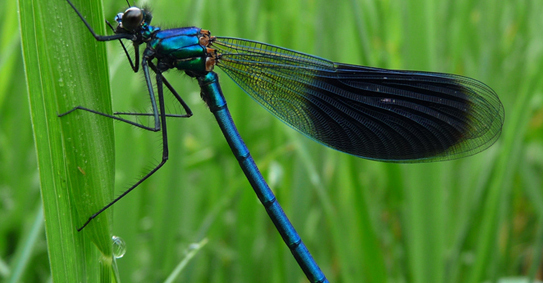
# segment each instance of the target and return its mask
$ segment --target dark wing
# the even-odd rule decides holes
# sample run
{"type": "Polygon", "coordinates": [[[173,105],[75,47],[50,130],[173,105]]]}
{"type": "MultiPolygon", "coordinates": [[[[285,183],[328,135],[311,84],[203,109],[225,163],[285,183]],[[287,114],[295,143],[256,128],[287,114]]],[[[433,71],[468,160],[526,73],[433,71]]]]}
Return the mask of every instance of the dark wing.
{"type": "Polygon", "coordinates": [[[504,119],[504,109],[495,92],[489,87],[475,79],[449,74],[391,70],[336,63],[317,57],[258,42],[233,38],[217,37],[212,46],[220,54],[218,66],[261,105],[284,122],[307,136],[334,149],[365,158],[393,162],[421,162],[454,159],[475,154],[491,146],[499,137],[504,119]]]}

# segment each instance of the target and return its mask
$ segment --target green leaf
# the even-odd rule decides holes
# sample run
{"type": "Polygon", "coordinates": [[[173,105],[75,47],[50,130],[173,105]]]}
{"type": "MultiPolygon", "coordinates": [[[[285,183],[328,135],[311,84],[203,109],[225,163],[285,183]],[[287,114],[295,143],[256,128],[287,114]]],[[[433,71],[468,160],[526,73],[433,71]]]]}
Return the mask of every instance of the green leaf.
{"type": "MultiPolygon", "coordinates": [[[[68,3],[63,1],[48,2],[35,0],[31,1],[19,1],[21,34],[26,76],[40,177],[41,191],[44,208],[48,249],[53,282],[110,282],[115,280],[110,227],[111,211],[107,211],[95,219],[81,232],[76,231],[88,218],[112,199],[114,179],[114,146],[112,121],[79,110],[60,119],[58,115],[79,105],[109,113],[111,108],[107,63],[104,44],[97,43],[68,3]]],[[[89,23],[100,33],[104,32],[103,14],[100,1],[82,1],[75,4],[86,17],[89,23]]]]}

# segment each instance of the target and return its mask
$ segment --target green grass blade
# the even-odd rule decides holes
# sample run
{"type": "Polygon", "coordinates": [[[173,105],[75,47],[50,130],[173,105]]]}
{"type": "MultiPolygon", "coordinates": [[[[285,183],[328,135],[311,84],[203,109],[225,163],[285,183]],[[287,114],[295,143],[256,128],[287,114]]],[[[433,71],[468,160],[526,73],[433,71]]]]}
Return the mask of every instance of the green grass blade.
{"type": "Polygon", "coordinates": [[[167,283],[171,283],[175,282],[175,280],[195,255],[207,244],[208,241],[205,237],[203,240],[197,243],[190,244],[185,256],[183,259],[176,267],[164,282],[167,283]]]}
{"type": "Polygon", "coordinates": [[[19,36],[18,38],[17,28],[16,13],[12,12],[16,9],[16,1],[7,1],[0,6],[0,8],[6,13],[2,15],[2,19],[0,25],[2,32],[0,35],[0,58],[0,105],[2,105],[7,94],[6,90],[15,76],[17,72],[13,72],[14,66],[16,62],[17,56],[13,56],[18,50],[19,36]]]}
{"type": "MultiPolygon", "coordinates": [[[[37,1],[19,1],[21,34],[28,92],[40,175],[41,191],[45,213],[47,242],[52,275],[54,282],[113,282],[110,221],[111,210],[97,218],[82,233],[76,231],[90,215],[97,211],[112,197],[114,172],[112,122],[106,119],[99,119],[87,113],[74,113],[62,118],[57,115],[79,105],[106,112],[110,112],[109,85],[104,45],[96,43],[69,5],[65,1],[50,2],[37,1]]],[[[100,1],[82,2],[80,9],[91,16],[86,19],[100,31],[104,31],[100,1]]]]}
{"type": "Polygon", "coordinates": [[[12,283],[21,282],[21,277],[25,270],[28,266],[30,261],[31,255],[34,250],[39,237],[39,235],[43,233],[43,229],[44,219],[43,210],[40,206],[36,215],[35,220],[32,224],[31,228],[28,229],[27,238],[25,239],[23,244],[19,247],[20,249],[17,254],[15,259],[12,264],[12,268],[10,276],[7,282],[12,283]]]}

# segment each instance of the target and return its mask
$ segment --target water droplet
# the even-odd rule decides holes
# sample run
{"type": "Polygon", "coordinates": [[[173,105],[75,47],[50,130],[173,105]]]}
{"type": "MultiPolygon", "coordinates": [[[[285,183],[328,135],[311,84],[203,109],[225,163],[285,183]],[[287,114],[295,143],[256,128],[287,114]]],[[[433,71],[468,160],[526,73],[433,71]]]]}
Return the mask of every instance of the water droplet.
{"type": "Polygon", "coordinates": [[[113,246],[113,256],[118,259],[123,257],[126,251],[126,245],[125,241],[121,238],[116,236],[112,236],[113,246]]]}

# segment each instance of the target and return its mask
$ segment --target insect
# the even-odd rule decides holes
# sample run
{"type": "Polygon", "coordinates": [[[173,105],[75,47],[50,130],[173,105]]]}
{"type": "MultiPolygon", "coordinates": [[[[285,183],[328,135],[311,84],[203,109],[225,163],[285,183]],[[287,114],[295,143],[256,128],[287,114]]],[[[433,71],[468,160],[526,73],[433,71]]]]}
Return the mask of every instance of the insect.
{"type": "Polygon", "coordinates": [[[131,58],[121,42],[133,70],[138,73],[140,66],[140,45],[146,46],[141,55],[141,65],[151,101],[152,113],[147,115],[154,119],[154,128],[113,115],[78,106],[59,116],[63,116],[80,110],[111,118],[148,130],[162,132],[163,148],[162,161],[139,181],[87,220],[79,230],[83,229],[93,219],[131,191],[161,168],[169,158],[166,117],[192,117],[190,108],[162,74],[171,69],[181,70],[198,81],[203,99],[215,117],[227,141],[247,178],[280,234],[309,280],[313,282],[328,282],[280,206],[261,174],[238,132],[229,112],[219,82],[219,76],[213,71],[218,67],[261,105],[285,123],[310,138],[334,149],[367,159],[391,162],[423,162],[449,160],[476,154],[491,146],[499,137],[504,119],[503,107],[496,93],[488,86],[474,79],[450,74],[382,69],[338,63],[287,49],[259,42],[236,38],[212,36],[209,31],[196,27],[164,29],[151,25],[152,16],[149,11],[128,4],[129,8],[115,17],[116,27],[110,26],[114,35],[97,35],[75,6],[67,1],[97,41],[130,40],[135,48],[135,61],[131,58]],[[165,110],[164,84],[187,113],[182,115],[167,114],[165,110]],[[155,73],[157,102],[151,72],[155,73]]]}

